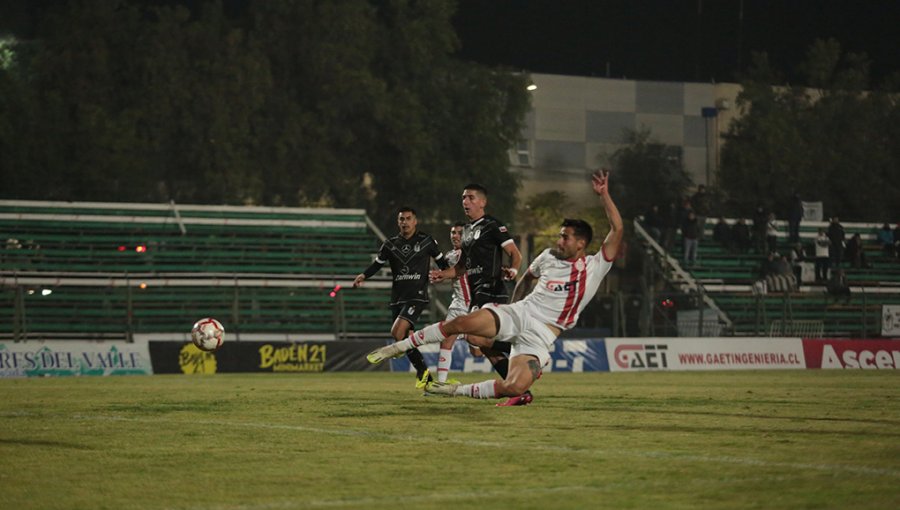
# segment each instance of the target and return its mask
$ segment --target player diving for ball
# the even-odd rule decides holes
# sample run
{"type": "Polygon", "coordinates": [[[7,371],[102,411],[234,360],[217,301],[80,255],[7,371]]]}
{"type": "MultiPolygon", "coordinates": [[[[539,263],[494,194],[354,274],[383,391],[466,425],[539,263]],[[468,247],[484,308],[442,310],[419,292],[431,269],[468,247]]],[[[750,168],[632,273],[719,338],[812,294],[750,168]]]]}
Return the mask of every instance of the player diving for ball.
{"type": "Polygon", "coordinates": [[[446,383],[428,383],[425,388],[428,395],[462,396],[483,399],[520,396],[530,388],[550,359],[549,351],[558,336],[576,324],[580,314],[597,291],[601,282],[610,269],[622,246],[623,226],[620,214],[609,194],[609,172],[600,170],[592,176],[592,190],[599,196],[610,223],[610,230],[597,254],[586,254],[585,250],[592,238],[592,228],[584,220],[563,220],[555,248],[543,251],[531,264],[514,291],[514,303],[506,305],[487,305],[476,311],[449,321],[433,324],[412,333],[406,339],[373,351],[366,358],[376,364],[427,343],[437,343],[452,335],[465,334],[508,341],[512,344],[508,374],[501,379],[492,379],[472,384],[446,383]],[[533,285],[533,290],[526,295],[528,288],[533,285]]]}

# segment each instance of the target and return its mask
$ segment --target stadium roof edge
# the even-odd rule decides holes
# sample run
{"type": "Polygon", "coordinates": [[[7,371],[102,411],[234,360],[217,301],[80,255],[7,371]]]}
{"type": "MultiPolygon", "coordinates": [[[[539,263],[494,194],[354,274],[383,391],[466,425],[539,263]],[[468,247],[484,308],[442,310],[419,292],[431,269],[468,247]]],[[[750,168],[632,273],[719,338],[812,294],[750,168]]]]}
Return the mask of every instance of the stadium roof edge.
{"type": "Polygon", "coordinates": [[[339,215],[343,214],[350,215],[361,215],[366,214],[365,209],[344,208],[286,207],[251,206],[211,205],[187,204],[156,203],[106,202],[51,201],[15,200],[0,200],[0,206],[15,207],[59,207],[101,209],[124,209],[169,211],[174,208],[179,210],[233,212],[286,213],[307,214],[316,213],[320,214],[324,213],[339,215]]]}

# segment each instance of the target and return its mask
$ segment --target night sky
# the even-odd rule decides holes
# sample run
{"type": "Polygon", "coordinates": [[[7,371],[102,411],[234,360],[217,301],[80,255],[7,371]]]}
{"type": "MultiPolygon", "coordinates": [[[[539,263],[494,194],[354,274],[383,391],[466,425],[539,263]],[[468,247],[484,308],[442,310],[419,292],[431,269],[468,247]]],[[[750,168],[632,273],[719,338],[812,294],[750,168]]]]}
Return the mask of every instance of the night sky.
{"type": "Polygon", "coordinates": [[[794,84],[801,80],[795,69],[814,39],[831,37],[838,40],[845,51],[866,53],[870,57],[872,77],[877,81],[900,68],[900,0],[743,0],[743,23],[739,23],[741,0],[460,0],[458,13],[454,20],[462,45],[460,57],[491,65],[501,64],[532,72],[589,76],[607,76],[607,63],[610,77],[660,81],[737,82],[737,70],[749,64],[751,51],[765,51],[774,65],[794,84]]]}
{"type": "MultiPolygon", "coordinates": [[[[501,65],[532,72],[666,81],[733,82],[739,79],[738,69],[746,69],[752,51],[764,51],[789,83],[801,83],[796,67],[815,38],[835,37],[846,51],[866,53],[870,57],[872,78],[877,82],[893,72],[900,71],[900,13],[900,0],[458,0],[458,12],[453,21],[461,42],[460,58],[490,65],[501,65]],[[738,22],[743,4],[743,22],[738,22]]],[[[44,10],[65,0],[0,0],[0,33],[10,31],[28,37],[44,10]]],[[[195,9],[204,0],[144,0],[151,4],[183,4],[195,9]]],[[[247,0],[221,0],[229,13],[240,13],[247,5],[247,0]]],[[[370,0],[376,5],[389,0],[370,0]]]]}

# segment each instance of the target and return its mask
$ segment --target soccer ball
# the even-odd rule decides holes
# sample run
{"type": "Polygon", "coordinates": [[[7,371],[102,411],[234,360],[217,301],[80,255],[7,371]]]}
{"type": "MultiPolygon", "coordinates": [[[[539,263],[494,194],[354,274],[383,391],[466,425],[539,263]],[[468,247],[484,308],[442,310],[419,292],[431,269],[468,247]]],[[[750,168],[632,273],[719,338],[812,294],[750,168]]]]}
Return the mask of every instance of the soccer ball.
{"type": "Polygon", "coordinates": [[[193,327],[191,333],[192,343],[202,351],[211,352],[215,351],[220,348],[223,342],[225,330],[221,323],[215,319],[211,318],[205,318],[196,322],[193,327]]]}

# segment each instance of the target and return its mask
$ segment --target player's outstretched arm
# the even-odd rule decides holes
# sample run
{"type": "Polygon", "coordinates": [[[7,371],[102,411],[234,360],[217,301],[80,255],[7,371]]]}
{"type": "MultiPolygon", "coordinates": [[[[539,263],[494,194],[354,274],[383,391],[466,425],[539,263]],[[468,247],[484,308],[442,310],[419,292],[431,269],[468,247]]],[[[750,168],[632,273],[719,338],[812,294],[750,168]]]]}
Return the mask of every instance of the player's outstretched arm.
{"type": "Polygon", "coordinates": [[[522,261],[522,255],[514,241],[503,246],[504,250],[510,258],[510,266],[502,268],[503,277],[507,280],[515,280],[522,261]]]}
{"type": "Polygon", "coordinates": [[[365,280],[373,276],[382,268],[384,264],[377,259],[362,273],[358,274],[354,280],[353,287],[356,288],[360,287],[365,280]]]}
{"type": "Polygon", "coordinates": [[[534,283],[539,279],[528,271],[526,271],[521,279],[516,283],[510,302],[513,303],[521,300],[532,290],[534,283]]]}
{"type": "Polygon", "coordinates": [[[433,270],[429,272],[429,281],[432,283],[439,283],[443,281],[455,279],[458,275],[464,273],[464,268],[461,268],[461,263],[457,263],[456,265],[448,267],[447,269],[439,270],[433,270]]]}
{"type": "Polygon", "coordinates": [[[623,224],[621,216],[616,206],[609,193],[609,170],[599,170],[592,175],[592,186],[595,193],[601,198],[610,224],[610,230],[602,246],[602,255],[608,260],[614,260],[618,255],[621,248],[624,232],[623,224]]]}

